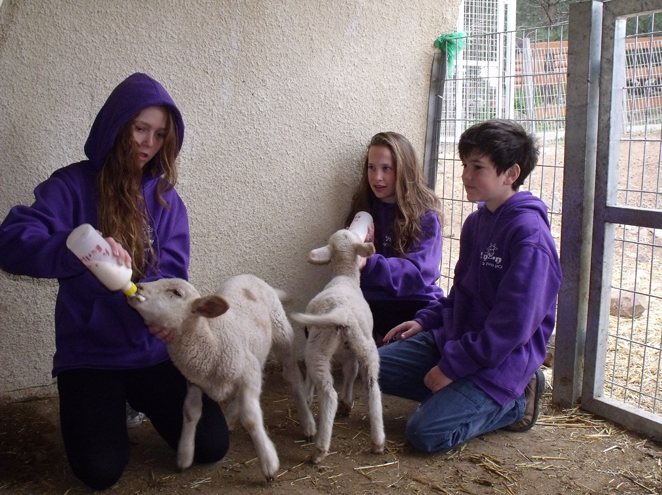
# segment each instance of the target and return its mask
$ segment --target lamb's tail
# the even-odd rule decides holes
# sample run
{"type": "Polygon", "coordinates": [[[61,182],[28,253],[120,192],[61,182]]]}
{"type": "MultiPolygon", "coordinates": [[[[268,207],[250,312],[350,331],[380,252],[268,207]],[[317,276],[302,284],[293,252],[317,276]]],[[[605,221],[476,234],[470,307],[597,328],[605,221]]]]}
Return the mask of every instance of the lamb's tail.
{"type": "Polygon", "coordinates": [[[289,295],[284,291],[280,289],[274,288],[272,287],[280,302],[284,304],[291,302],[291,299],[289,295]]]}
{"type": "Polygon", "coordinates": [[[318,315],[317,314],[299,313],[294,312],[290,314],[291,318],[301,324],[306,325],[312,325],[322,327],[327,327],[348,326],[350,322],[348,316],[347,311],[342,308],[333,308],[330,312],[318,315]]]}

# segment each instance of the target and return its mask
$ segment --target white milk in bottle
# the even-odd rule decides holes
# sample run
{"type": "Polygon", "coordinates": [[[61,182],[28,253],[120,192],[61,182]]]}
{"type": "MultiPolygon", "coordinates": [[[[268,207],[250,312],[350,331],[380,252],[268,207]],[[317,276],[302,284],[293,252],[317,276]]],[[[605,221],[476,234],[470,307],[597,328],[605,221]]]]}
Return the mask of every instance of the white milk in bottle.
{"type": "Polygon", "coordinates": [[[74,229],[67,238],[66,245],[86,266],[99,280],[105,287],[112,291],[121,290],[126,296],[134,296],[137,291],[136,285],[131,281],[132,269],[119,263],[112,254],[110,246],[100,233],[89,224],[82,224],[74,229]]]}
{"type": "Polygon", "coordinates": [[[363,211],[358,211],[355,215],[348,229],[349,230],[357,234],[360,238],[362,242],[365,241],[368,232],[369,226],[373,223],[373,219],[370,213],[363,211]]]}

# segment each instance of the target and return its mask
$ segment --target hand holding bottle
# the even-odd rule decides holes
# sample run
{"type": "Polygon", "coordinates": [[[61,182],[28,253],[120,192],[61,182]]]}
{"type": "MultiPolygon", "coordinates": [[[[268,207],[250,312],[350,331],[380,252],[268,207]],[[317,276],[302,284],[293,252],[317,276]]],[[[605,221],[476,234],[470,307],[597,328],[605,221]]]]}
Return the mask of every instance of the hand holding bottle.
{"type": "Polygon", "coordinates": [[[373,239],[367,239],[372,227],[372,232],[374,236],[373,218],[372,218],[371,214],[365,211],[358,211],[355,215],[348,229],[358,235],[362,242],[369,242],[373,239]]]}
{"type": "Polygon", "coordinates": [[[132,262],[130,254],[124,248],[121,244],[111,237],[107,237],[103,239],[105,239],[110,246],[112,255],[117,259],[118,263],[127,267],[132,268],[132,262]]]}
{"type": "Polygon", "coordinates": [[[131,257],[119,243],[110,237],[105,239],[89,224],[82,224],[74,229],[68,237],[66,243],[67,247],[74,253],[99,280],[102,284],[112,291],[121,290],[128,296],[136,295],[137,287],[132,281],[131,257]]]}

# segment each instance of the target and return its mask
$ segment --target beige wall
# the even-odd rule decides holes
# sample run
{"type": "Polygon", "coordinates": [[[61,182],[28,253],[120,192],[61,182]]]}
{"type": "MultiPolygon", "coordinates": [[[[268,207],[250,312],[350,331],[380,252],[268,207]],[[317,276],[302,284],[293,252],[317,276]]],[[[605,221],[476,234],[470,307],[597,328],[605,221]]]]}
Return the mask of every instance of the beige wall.
{"type": "MultiPolygon", "coordinates": [[[[203,291],[213,290],[220,278],[243,272],[253,272],[293,295],[292,309],[301,309],[328,278],[328,269],[306,264],[307,250],[320,246],[341,223],[358,176],[362,154],[369,137],[380,130],[396,130],[408,136],[422,156],[433,40],[441,33],[453,31],[460,0],[298,1],[167,0],[98,2],[89,0],[8,0],[0,3],[0,215],[3,219],[12,204],[31,204],[33,187],[59,167],[84,158],[82,147],[93,118],[114,86],[131,72],[145,71],[164,83],[183,112],[187,131],[180,162],[179,192],[189,207],[192,236],[191,280],[203,291]]],[[[0,344],[0,398],[52,393],[51,359],[54,348],[53,313],[56,282],[0,274],[2,333],[0,344]]]]}

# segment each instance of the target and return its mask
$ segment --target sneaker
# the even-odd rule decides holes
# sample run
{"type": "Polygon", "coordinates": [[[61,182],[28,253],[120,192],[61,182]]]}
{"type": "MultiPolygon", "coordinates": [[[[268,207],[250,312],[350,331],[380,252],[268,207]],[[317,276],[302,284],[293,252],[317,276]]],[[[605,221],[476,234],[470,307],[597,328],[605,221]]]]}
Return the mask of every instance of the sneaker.
{"type": "Polygon", "coordinates": [[[505,428],[506,430],[516,432],[523,432],[527,431],[533,427],[537,420],[539,415],[541,398],[543,394],[545,386],[545,377],[543,371],[538,369],[527,385],[525,392],[525,397],[526,401],[525,412],[523,418],[505,428]]]}
{"type": "Polygon", "coordinates": [[[127,403],[126,406],[126,420],[127,428],[134,428],[140,426],[146,416],[142,413],[135,410],[127,403]]]}

